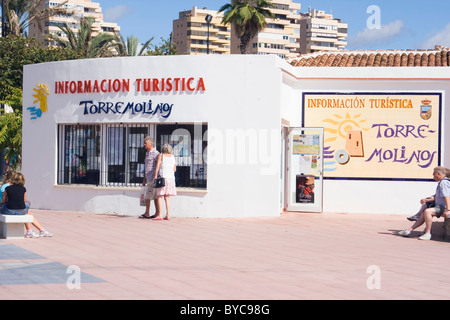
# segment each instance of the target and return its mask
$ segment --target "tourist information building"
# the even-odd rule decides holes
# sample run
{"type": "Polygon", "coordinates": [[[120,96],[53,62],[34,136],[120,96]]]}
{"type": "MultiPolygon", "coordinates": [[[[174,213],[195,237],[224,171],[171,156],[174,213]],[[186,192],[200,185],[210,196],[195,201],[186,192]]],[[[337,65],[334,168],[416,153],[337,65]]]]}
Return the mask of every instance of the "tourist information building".
{"type": "Polygon", "coordinates": [[[165,142],[171,144],[177,164],[176,176],[178,195],[171,199],[172,217],[208,217],[212,218],[278,216],[285,210],[303,212],[340,212],[406,214],[416,212],[420,198],[434,193],[436,183],[431,180],[433,167],[448,165],[450,154],[446,147],[450,82],[448,55],[444,47],[432,51],[368,53],[316,54],[300,57],[289,62],[274,56],[176,56],[91,59],[28,65],[24,69],[23,170],[26,177],[27,193],[33,208],[127,215],[142,215],[139,198],[143,175],[145,152],[143,141],[146,136],[154,137],[158,151],[165,142]]]}

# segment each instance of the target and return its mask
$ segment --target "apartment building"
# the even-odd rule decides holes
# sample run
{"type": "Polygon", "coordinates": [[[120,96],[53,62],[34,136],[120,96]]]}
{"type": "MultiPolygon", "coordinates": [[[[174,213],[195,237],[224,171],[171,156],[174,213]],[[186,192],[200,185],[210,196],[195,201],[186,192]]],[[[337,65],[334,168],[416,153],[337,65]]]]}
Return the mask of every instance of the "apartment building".
{"type": "MultiPolygon", "coordinates": [[[[248,50],[250,54],[264,55],[269,54],[275,54],[282,58],[292,58],[302,54],[320,51],[333,51],[346,48],[347,43],[348,25],[321,10],[310,9],[308,13],[301,13],[301,4],[290,0],[272,0],[274,7],[270,9],[274,16],[273,18],[266,18],[266,28],[251,40],[248,50]]],[[[186,54],[240,54],[240,40],[234,31],[234,26],[223,26],[221,23],[224,13],[195,7],[191,10],[180,12],[178,19],[173,21],[173,41],[176,45],[179,53],[186,54]],[[211,17],[208,30],[207,16],[211,17]]]]}
{"type": "MultiPolygon", "coordinates": [[[[63,23],[67,23],[74,31],[78,30],[80,26],[80,19],[83,18],[90,17],[94,18],[93,30],[95,35],[101,32],[107,32],[116,33],[120,32],[120,27],[115,23],[105,22],[103,19],[102,9],[99,3],[88,0],[71,0],[61,6],[67,10],[68,14],[56,15],[44,20],[34,23],[29,26],[29,35],[36,38],[39,41],[48,45],[53,44],[47,41],[48,35],[52,34],[61,37],[65,36],[59,28],[63,23]]],[[[43,9],[46,7],[55,7],[62,4],[64,1],[53,0],[42,3],[43,9]]]]}
{"type": "Polygon", "coordinates": [[[179,18],[173,21],[172,41],[176,46],[179,54],[197,55],[202,54],[230,54],[230,27],[222,25],[223,13],[205,8],[200,9],[195,6],[190,10],[184,11],[179,13],[179,18]]]}
{"type": "Polygon", "coordinates": [[[312,53],[320,51],[335,51],[339,49],[344,49],[347,44],[348,25],[340,20],[341,19],[333,18],[333,14],[328,14],[320,10],[314,9],[305,14],[301,14],[300,25],[300,42],[301,54],[312,53]]]}
{"type": "MultiPolygon", "coordinates": [[[[267,54],[274,54],[284,58],[296,56],[300,53],[300,27],[298,22],[301,17],[300,13],[301,3],[296,3],[292,0],[272,0],[274,7],[270,9],[274,15],[274,19],[266,18],[266,28],[253,38],[249,46],[249,53],[256,54],[262,55],[267,54]]],[[[240,41],[236,35],[232,26],[231,47],[231,54],[240,54],[240,41]]]]}

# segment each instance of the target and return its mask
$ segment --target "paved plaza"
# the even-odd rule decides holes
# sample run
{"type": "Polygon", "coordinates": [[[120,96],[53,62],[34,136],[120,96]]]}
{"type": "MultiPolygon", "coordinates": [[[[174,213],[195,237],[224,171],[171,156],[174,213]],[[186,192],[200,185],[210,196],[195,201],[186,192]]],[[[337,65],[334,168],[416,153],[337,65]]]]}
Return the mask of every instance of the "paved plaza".
{"type": "Polygon", "coordinates": [[[207,300],[230,300],[376,299],[450,299],[450,278],[446,270],[450,262],[450,243],[442,240],[442,221],[434,222],[432,241],[417,241],[418,232],[411,238],[396,237],[395,232],[411,225],[402,215],[312,213],[284,213],[280,217],[212,219],[174,218],[169,221],[142,220],[136,217],[53,211],[33,210],[43,225],[55,235],[51,238],[12,240],[0,240],[0,300],[9,299],[104,299],[207,300]]]}

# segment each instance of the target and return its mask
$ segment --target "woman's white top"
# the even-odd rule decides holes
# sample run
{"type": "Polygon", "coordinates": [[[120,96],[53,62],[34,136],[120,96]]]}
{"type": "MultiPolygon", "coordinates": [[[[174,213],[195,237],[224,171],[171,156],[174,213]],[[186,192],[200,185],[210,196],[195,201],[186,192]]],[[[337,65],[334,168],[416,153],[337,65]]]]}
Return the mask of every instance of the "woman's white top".
{"type": "Polygon", "coordinates": [[[168,157],[163,154],[162,157],[162,159],[160,167],[160,175],[164,178],[174,178],[174,172],[175,160],[174,156],[168,157]]]}

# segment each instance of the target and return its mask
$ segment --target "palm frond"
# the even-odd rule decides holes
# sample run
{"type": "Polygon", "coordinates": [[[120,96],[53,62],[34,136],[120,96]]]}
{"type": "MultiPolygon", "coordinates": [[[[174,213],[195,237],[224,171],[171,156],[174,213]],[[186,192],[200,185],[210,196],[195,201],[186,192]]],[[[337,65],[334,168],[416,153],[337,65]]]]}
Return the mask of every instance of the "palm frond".
{"type": "Polygon", "coordinates": [[[52,7],[45,7],[45,0],[5,0],[5,11],[7,18],[7,25],[8,33],[15,35],[23,34],[28,27],[32,24],[36,24],[41,32],[43,28],[40,22],[47,18],[57,14],[64,14],[68,16],[74,15],[63,6],[69,1],[65,0],[52,7]]]}
{"type": "Polygon", "coordinates": [[[136,56],[139,43],[139,39],[136,37],[132,36],[127,38],[127,55],[130,56],[136,56]]]}
{"type": "Polygon", "coordinates": [[[139,52],[138,56],[142,56],[151,45],[154,38],[155,37],[152,37],[143,44],[142,43],[142,47],[139,52]]]}
{"type": "Polygon", "coordinates": [[[241,52],[245,54],[251,39],[266,27],[266,18],[273,18],[274,16],[272,12],[267,8],[273,8],[274,4],[267,0],[232,0],[232,2],[224,5],[220,8],[219,12],[224,12],[224,15],[222,19],[222,24],[232,24],[236,34],[241,41],[241,52]]]}

